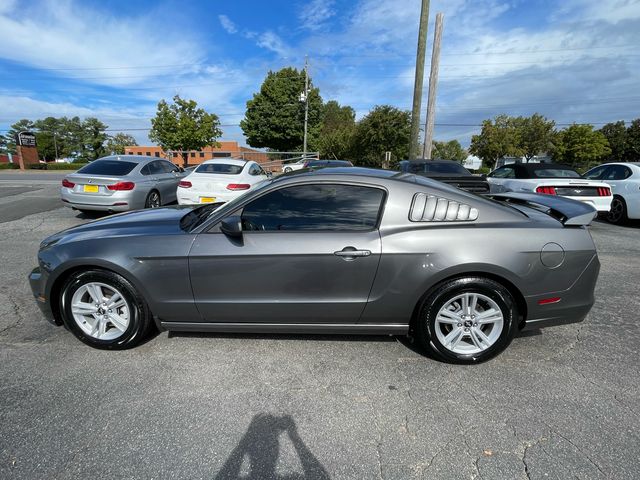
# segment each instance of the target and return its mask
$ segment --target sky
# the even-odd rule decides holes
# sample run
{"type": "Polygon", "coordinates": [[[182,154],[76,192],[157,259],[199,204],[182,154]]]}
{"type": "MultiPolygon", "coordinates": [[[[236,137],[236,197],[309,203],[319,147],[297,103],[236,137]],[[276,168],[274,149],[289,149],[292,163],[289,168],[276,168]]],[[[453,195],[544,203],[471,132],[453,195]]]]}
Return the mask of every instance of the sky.
{"type": "MultiPolygon", "coordinates": [[[[325,99],[353,106],[359,119],[376,105],[388,104],[411,110],[421,0],[234,0],[151,1],[109,0],[0,0],[0,133],[21,118],[37,119],[49,116],[96,116],[108,125],[111,134],[121,130],[133,135],[140,144],[151,144],[146,136],[158,101],[180,94],[220,117],[224,139],[246,143],[239,125],[249,99],[257,92],[267,72],[287,66],[302,68],[308,55],[311,80],[325,99]]],[[[516,115],[543,114],[560,125],[574,122],[595,124],[640,118],[640,0],[431,0],[422,115],[424,122],[435,13],[444,13],[444,29],[437,92],[435,140],[457,139],[466,147],[481,121],[501,113],[516,115]]]]}

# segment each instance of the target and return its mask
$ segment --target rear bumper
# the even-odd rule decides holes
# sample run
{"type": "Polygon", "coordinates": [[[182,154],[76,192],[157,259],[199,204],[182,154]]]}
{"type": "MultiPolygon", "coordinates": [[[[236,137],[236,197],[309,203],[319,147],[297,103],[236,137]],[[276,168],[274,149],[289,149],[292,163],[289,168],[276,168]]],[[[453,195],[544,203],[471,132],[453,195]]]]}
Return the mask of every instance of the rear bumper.
{"type": "Polygon", "coordinates": [[[64,205],[68,207],[83,210],[101,211],[120,212],[144,208],[144,204],[146,197],[146,192],[136,189],[129,191],[117,191],[110,195],[97,195],[80,193],[74,192],[67,188],[61,187],[61,199],[64,205]]]}
{"type": "Polygon", "coordinates": [[[523,329],[526,330],[581,322],[592,308],[594,301],[594,292],[600,268],[598,257],[595,253],[590,262],[570,288],[563,291],[551,292],[525,298],[528,310],[527,318],[523,329]],[[551,298],[560,298],[559,302],[540,305],[538,301],[551,298]]]}
{"type": "Polygon", "coordinates": [[[562,196],[562,198],[567,198],[585,203],[592,206],[599,212],[609,212],[613,196],[601,197],[592,197],[570,196],[562,196]]]}
{"type": "Polygon", "coordinates": [[[38,306],[46,319],[51,323],[55,325],[62,325],[59,321],[55,319],[49,301],[45,298],[46,275],[42,273],[41,268],[35,267],[28,276],[32,292],[38,306]]]}
{"type": "Polygon", "coordinates": [[[200,205],[212,202],[201,202],[201,197],[215,198],[214,202],[228,202],[236,198],[247,191],[231,192],[226,192],[222,193],[210,191],[209,192],[203,191],[194,191],[190,189],[178,188],[177,195],[177,200],[179,205],[200,205]]]}

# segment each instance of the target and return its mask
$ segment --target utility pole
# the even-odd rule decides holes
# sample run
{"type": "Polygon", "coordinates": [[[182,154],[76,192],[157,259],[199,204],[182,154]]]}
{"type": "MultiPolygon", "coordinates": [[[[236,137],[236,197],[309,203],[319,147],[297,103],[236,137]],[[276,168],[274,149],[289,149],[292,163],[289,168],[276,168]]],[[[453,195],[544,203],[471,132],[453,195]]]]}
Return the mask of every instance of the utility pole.
{"type": "Polygon", "coordinates": [[[58,158],[58,151],[56,137],[57,137],[57,133],[55,131],[53,134],[54,145],[55,153],[55,162],[57,162],[58,158]]]}
{"type": "Polygon", "coordinates": [[[413,99],[411,123],[411,129],[409,155],[409,160],[415,160],[417,156],[418,145],[420,125],[420,113],[422,97],[424,70],[429,11],[429,0],[422,0],[417,49],[416,64],[413,99]]]}
{"type": "Polygon", "coordinates": [[[303,157],[306,158],[307,152],[307,138],[308,122],[309,92],[309,86],[308,63],[308,56],[305,56],[305,65],[304,69],[305,75],[305,87],[304,94],[305,108],[304,127],[303,150],[303,157]]]}
{"type": "Polygon", "coordinates": [[[438,78],[440,53],[443,25],[443,14],[439,12],[436,16],[434,37],[429,84],[427,112],[427,116],[425,126],[425,136],[422,155],[426,159],[431,159],[433,139],[433,134],[435,118],[435,112],[436,94],[438,78]]]}

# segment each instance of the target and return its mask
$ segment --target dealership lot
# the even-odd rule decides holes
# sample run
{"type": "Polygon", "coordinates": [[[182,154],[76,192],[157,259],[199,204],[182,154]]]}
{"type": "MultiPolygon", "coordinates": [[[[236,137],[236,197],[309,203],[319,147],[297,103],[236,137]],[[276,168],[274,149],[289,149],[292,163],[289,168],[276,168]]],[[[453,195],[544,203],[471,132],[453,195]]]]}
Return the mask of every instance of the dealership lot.
{"type": "Polygon", "coordinates": [[[640,374],[638,314],[640,303],[637,293],[640,268],[640,226],[618,227],[598,222],[591,227],[602,265],[595,306],[584,323],[538,331],[519,336],[502,356],[474,367],[452,367],[421,356],[405,340],[389,337],[360,337],[175,334],[161,333],[137,349],[121,352],[96,351],[81,344],[70,333],[45,323],[32,299],[26,276],[33,266],[41,238],[88,219],[59,205],[54,177],[47,176],[44,182],[34,176],[16,181],[0,179],[0,378],[0,478],[85,478],[92,476],[123,478],[236,478],[248,475],[252,468],[289,478],[638,478],[637,452],[640,448],[640,374]]]}

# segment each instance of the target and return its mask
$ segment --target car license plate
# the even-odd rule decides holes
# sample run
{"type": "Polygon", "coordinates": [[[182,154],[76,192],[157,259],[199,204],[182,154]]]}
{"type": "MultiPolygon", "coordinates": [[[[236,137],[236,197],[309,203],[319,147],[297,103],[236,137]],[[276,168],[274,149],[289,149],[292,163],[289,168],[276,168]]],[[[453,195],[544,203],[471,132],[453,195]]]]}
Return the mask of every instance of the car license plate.
{"type": "Polygon", "coordinates": [[[215,202],[216,198],[214,197],[200,197],[200,203],[211,203],[215,202]]]}
{"type": "Polygon", "coordinates": [[[92,193],[97,193],[99,190],[99,186],[97,185],[84,185],[83,191],[85,192],[92,193]]]}

